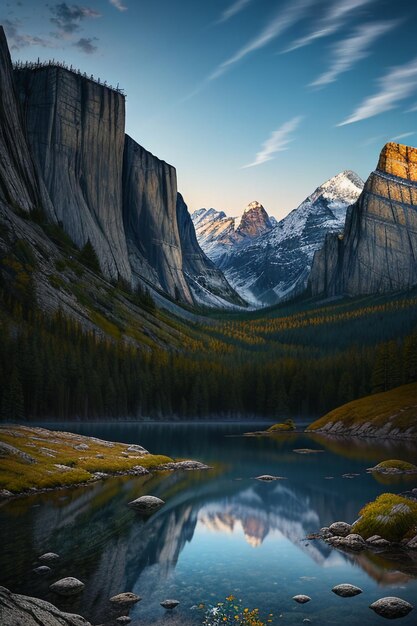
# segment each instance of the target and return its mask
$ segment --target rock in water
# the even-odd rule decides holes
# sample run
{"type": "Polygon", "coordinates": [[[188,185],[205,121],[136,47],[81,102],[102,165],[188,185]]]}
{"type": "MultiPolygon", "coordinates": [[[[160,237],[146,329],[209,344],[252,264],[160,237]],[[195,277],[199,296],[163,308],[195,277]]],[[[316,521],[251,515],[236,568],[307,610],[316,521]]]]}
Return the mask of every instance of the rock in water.
{"type": "Polygon", "coordinates": [[[417,535],[411,539],[406,545],[406,548],[409,549],[413,550],[417,550],[417,535]]]}
{"type": "Polygon", "coordinates": [[[353,585],[349,584],[340,584],[332,588],[332,592],[339,596],[344,598],[349,597],[353,597],[362,593],[363,593],[362,589],[353,585]]]}
{"type": "Polygon", "coordinates": [[[391,545],[389,541],[385,539],[378,535],[373,535],[366,540],[366,543],[373,547],[381,548],[385,547],[389,547],[391,545]]]}
{"type": "Polygon", "coordinates": [[[133,501],[129,502],[129,506],[133,508],[139,512],[145,514],[151,514],[155,512],[161,508],[165,503],[164,501],[157,497],[149,495],[145,495],[138,498],[133,501]]]}
{"type": "Polygon", "coordinates": [[[125,607],[130,606],[138,602],[143,598],[131,592],[124,592],[119,594],[112,597],[109,601],[115,606],[121,607],[125,607]]]}
{"type": "Polygon", "coordinates": [[[42,555],[38,558],[39,561],[46,562],[52,562],[57,560],[60,558],[58,554],[51,552],[49,552],[42,555]]]}
{"type": "Polygon", "coordinates": [[[268,482],[277,480],[280,478],[270,475],[261,475],[256,477],[256,480],[268,482]]]}
{"type": "Polygon", "coordinates": [[[11,593],[11,592],[0,586],[0,622],[1,626],[91,626],[90,622],[78,615],[62,612],[53,605],[40,599],[11,593]]]}
{"type": "Polygon", "coordinates": [[[310,597],[306,595],[300,594],[301,595],[297,595],[292,598],[294,601],[300,604],[304,604],[309,602],[310,600],[311,602],[311,597],[310,597]]]}
{"type": "Polygon", "coordinates": [[[340,521],[338,522],[334,522],[329,528],[330,531],[333,535],[338,536],[345,537],[351,533],[352,527],[351,525],[345,522],[340,521]]]}
{"type": "Polygon", "coordinates": [[[412,605],[403,599],[396,597],[384,597],[370,605],[371,609],[380,616],[389,619],[395,619],[407,616],[413,609],[412,605]]]}
{"type": "Polygon", "coordinates": [[[178,600],[172,599],[167,599],[160,603],[162,607],[168,610],[171,610],[177,607],[180,603],[178,600]]]}
{"type": "Polygon", "coordinates": [[[117,624],[130,624],[132,620],[129,616],[121,616],[117,618],[115,620],[117,624]]]}
{"type": "Polygon", "coordinates": [[[84,583],[77,579],[73,577],[67,577],[57,581],[49,586],[50,590],[60,595],[67,596],[77,595],[82,592],[85,587],[84,583]]]}
{"type": "Polygon", "coordinates": [[[44,575],[52,571],[50,567],[46,566],[39,566],[33,570],[33,572],[40,575],[44,575]]]}

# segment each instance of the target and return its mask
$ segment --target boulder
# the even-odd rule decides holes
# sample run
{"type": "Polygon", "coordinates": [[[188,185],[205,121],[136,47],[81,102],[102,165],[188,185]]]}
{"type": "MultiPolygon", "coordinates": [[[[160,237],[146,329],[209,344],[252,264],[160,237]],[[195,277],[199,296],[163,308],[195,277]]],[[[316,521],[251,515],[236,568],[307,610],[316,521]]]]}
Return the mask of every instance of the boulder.
{"type": "Polygon", "coordinates": [[[15,594],[0,586],[0,622],[1,626],[91,626],[91,624],[81,616],[60,611],[60,610],[48,602],[36,598],[15,594]]]}
{"type": "Polygon", "coordinates": [[[132,619],[128,616],[121,616],[117,618],[115,620],[117,624],[127,624],[131,623],[132,619]]]}
{"type": "Polygon", "coordinates": [[[268,482],[278,480],[282,480],[282,477],[275,476],[269,475],[259,475],[261,476],[257,476],[256,479],[257,480],[268,482]]]}
{"type": "Polygon", "coordinates": [[[118,607],[124,608],[132,605],[138,602],[142,599],[141,597],[132,592],[124,592],[110,598],[110,602],[113,606],[118,607]]]}
{"type": "Polygon", "coordinates": [[[363,593],[362,589],[353,585],[349,584],[340,584],[332,588],[332,592],[339,596],[344,598],[349,597],[353,597],[362,593],[363,593]]]}
{"type": "Polygon", "coordinates": [[[407,616],[413,609],[412,605],[403,599],[396,597],[384,597],[371,604],[369,608],[370,608],[380,616],[389,619],[395,619],[407,616]]]}
{"type": "Polygon", "coordinates": [[[43,565],[45,566],[40,566],[33,569],[33,572],[40,575],[44,575],[52,571],[50,567],[43,565]]]}
{"type": "Polygon", "coordinates": [[[345,522],[341,521],[337,522],[334,522],[334,523],[330,525],[329,530],[332,534],[336,536],[345,537],[349,535],[351,533],[352,527],[351,525],[345,522]]]}
{"type": "Polygon", "coordinates": [[[86,585],[76,578],[72,577],[67,577],[57,581],[51,585],[50,585],[49,589],[54,592],[60,595],[65,596],[69,596],[76,595],[82,592],[86,585]]]}
{"type": "Polygon", "coordinates": [[[55,561],[60,558],[58,554],[51,552],[47,552],[39,557],[38,560],[44,562],[51,562],[55,561]]]}
{"type": "Polygon", "coordinates": [[[409,549],[413,550],[417,550],[417,535],[411,539],[406,545],[406,548],[409,549]]]}
{"type": "Polygon", "coordinates": [[[171,610],[177,607],[180,603],[178,600],[172,599],[167,599],[160,603],[162,607],[168,610],[171,610]]]}
{"type": "Polygon", "coordinates": [[[304,604],[307,603],[312,600],[311,599],[310,597],[306,595],[301,594],[299,595],[295,595],[292,599],[296,602],[300,604],[304,604]]]}
{"type": "Polygon", "coordinates": [[[141,446],[136,444],[132,444],[127,448],[127,452],[132,452],[136,454],[143,455],[147,455],[149,454],[148,450],[147,450],[141,446]]]}
{"type": "Polygon", "coordinates": [[[366,540],[366,543],[373,547],[383,548],[384,547],[388,547],[392,544],[387,540],[378,535],[373,535],[366,540]]]}
{"type": "Polygon", "coordinates": [[[161,508],[165,503],[164,501],[157,497],[149,495],[145,495],[147,496],[142,496],[130,502],[129,501],[129,506],[133,508],[139,512],[145,514],[151,514],[155,512],[161,508]]]}

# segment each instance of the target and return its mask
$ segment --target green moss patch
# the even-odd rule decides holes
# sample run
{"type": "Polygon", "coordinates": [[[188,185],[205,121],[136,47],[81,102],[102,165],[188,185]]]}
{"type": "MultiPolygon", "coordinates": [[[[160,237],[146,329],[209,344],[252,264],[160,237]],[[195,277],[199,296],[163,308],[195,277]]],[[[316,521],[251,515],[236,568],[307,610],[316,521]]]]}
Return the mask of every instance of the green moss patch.
{"type": "Polygon", "coordinates": [[[1,426],[0,431],[0,442],[12,447],[14,452],[0,446],[0,489],[5,489],[17,495],[35,489],[55,488],[84,483],[94,480],[94,472],[110,474],[127,473],[137,465],[150,469],[165,463],[172,462],[170,458],[162,455],[142,454],[128,450],[130,444],[110,442],[71,433],[51,431],[41,428],[18,426],[1,426]],[[27,462],[27,455],[32,458],[34,462],[27,462]]]}
{"type": "Polygon", "coordinates": [[[407,498],[393,494],[386,493],[381,495],[373,502],[366,504],[360,512],[360,518],[354,525],[354,532],[366,539],[374,535],[378,535],[391,542],[399,542],[405,538],[411,538],[417,534],[417,503],[407,498]]]}
{"type": "Polygon", "coordinates": [[[396,470],[400,472],[417,472],[417,466],[411,463],[405,461],[399,460],[388,460],[380,463],[371,469],[370,471],[382,472],[392,470],[396,470]]]}

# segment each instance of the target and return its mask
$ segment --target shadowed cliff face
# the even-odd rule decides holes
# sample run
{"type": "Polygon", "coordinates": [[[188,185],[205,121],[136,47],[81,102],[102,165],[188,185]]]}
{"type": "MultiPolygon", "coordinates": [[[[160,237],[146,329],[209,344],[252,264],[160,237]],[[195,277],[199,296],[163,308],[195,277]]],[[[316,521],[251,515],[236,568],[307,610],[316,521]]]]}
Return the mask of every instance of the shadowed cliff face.
{"type": "Polygon", "coordinates": [[[122,217],[122,172],[124,133],[124,99],[122,95],[62,68],[46,67],[34,70],[26,69],[16,71],[15,76],[24,113],[28,137],[33,154],[40,168],[59,221],[75,243],[81,248],[89,239],[97,253],[103,273],[109,278],[130,280],[130,271],[122,217]]]}
{"type": "Polygon", "coordinates": [[[177,218],[183,257],[183,267],[187,280],[191,287],[194,298],[197,302],[207,303],[207,299],[211,300],[213,304],[220,306],[224,306],[224,300],[241,305],[245,305],[245,303],[232,288],[227,281],[222,273],[206,255],[199,246],[193,222],[183,198],[181,194],[177,195],[177,218]]]}
{"type": "Polygon", "coordinates": [[[123,181],[123,209],[126,234],[128,243],[129,257],[134,275],[143,276],[173,296],[192,303],[192,297],[183,273],[183,259],[176,213],[177,185],[175,168],[157,158],[126,135],[124,154],[123,181]]]}
{"type": "Polygon", "coordinates": [[[50,217],[53,217],[53,210],[43,184],[39,177],[29,151],[25,136],[22,127],[22,121],[18,104],[17,94],[14,83],[10,56],[3,28],[0,25],[0,199],[21,211],[28,212],[41,208],[49,213],[50,217]]]}
{"type": "Polygon", "coordinates": [[[343,235],[328,235],[323,248],[315,254],[310,280],[312,295],[355,295],[388,292],[403,289],[408,289],[417,284],[417,149],[389,142],[382,150],[377,170],[371,174],[359,199],[348,211],[343,235]]]}

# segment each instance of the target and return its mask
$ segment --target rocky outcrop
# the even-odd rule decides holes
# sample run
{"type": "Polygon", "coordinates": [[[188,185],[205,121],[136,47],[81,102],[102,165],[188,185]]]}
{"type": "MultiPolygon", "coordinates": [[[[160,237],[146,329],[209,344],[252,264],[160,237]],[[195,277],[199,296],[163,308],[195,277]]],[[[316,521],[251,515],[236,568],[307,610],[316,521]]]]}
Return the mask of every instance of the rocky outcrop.
{"type": "Polygon", "coordinates": [[[23,130],[22,119],[18,102],[18,96],[15,86],[10,56],[3,28],[0,25],[0,200],[10,205],[18,212],[26,213],[36,210],[43,209],[53,216],[53,210],[42,181],[39,176],[31,156],[23,130]]]}
{"type": "Polygon", "coordinates": [[[228,303],[244,306],[246,304],[229,284],[223,274],[207,256],[199,246],[193,222],[181,193],[177,195],[177,221],[179,230],[183,260],[183,268],[187,281],[191,288],[194,299],[203,304],[211,303],[221,307],[228,303]]]}
{"type": "Polygon", "coordinates": [[[47,66],[34,69],[15,70],[15,80],[18,87],[29,142],[35,159],[40,169],[54,207],[56,218],[73,241],[80,247],[90,241],[96,251],[103,274],[114,280],[122,278],[130,282],[131,274],[123,225],[122,206],[122,173],[124,138],[125,104],[123,95],[76,73],[60,67],[47,66]]]}
{"type": "Polygon", "coordinates": [[[377,169],[371,174],[359,199],[348,211],[343,235],[331,235],[327,236],[324,246],[315,256],[309,281],[312,295],[317,296],[357,295],[389,292],[411,288],[417,284],[417,149],[389,142],[382,150],[377,169]]]}
{"type": "Polygon", "coordinates": [[[81,616],[62,612],[53,605],[37,598],[20,595],[12,593],[4,587],[0,587],[0,622],[2,626],[91,626],[90,623],[81,616]]]}
{"type": "Polygon", "coordinates": [[[174,297],[192,304],[191,292],[184,276],[182,251],[177,218],[177,181],[175,168],[151,154],[128,136],[126,136],[124,151],[123,184],[123,214],[128,245],[129,257],[133,272],[136,277],[144,277],[174,297]]]}

